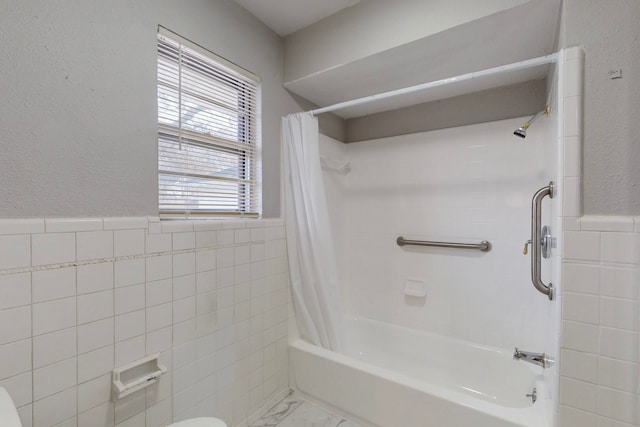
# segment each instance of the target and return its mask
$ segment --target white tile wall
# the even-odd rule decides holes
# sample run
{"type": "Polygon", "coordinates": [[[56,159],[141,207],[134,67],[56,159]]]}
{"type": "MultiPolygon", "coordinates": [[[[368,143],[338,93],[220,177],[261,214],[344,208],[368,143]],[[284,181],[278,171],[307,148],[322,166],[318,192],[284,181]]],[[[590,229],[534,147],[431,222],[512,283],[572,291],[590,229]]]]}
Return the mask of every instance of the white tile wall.
{"type": "Polygon", "coordinates": [[[628,427],[639,425],[638,411],[640,403],[638,367],[639,322],[638,299],[640,284],[640,236],[637,217],[581,216],[580,159],[581,155],[582,81],[581,49],[573,49],[568,52],[566,67],[564,110],[565,116],[564,137],[565,193],[564,204],[565,228],[563,254],[563,316],[560,367],[560,427],[572,427],[576,426],[599,427],[607,426],[628,427]]]}
{"type": "Polygon", "coordinates": [[[15,400],[25,427],[57,426],[124,427],[161,426],[172,421],[194,416],[217,416],[236,426],[288,389],[286,341],[289,308],[288,277],[282,220],[233,221],[160,221],[153,217],[64,219],[0,220],[0,385],[7,388],[15,400]],[[111,369],[157,351],[170,370],[158,384],[116,402],[111,401],[111,369]]]}
{"type": "Polygon", "coordinates": [[[35,234],[31,235],[32,249],[31,248],[32,260],[32,265],[36,266],[40,265],[55,264],[76,261],[76,237],[75,233],[48,233],[46,234],[35,234]]]}
{"type": "Polygon", "coordinates": [[[29,235],[9,235],[5,236],[0,236],[0,269],[9,269],[29,266],[31,263],[31,243],[29,235]]]}
{"type": "Polygon", "coordinates": [[[56,299],[74,296],[76,295],[76,267],[70,267],[68,268],[63,268],[40,271],[34,271],[32,274],[32,280],[31,284],[32,292],[32,300],[34,303],[50,301],[56,299]]]}
{"type": "Polygon", "coordinates": [[[2,297],[0,300],[0,310],[15,307],[31,304],[32,287],[31,289],[31,273],[21,273],[19,274],[12,274],[0,276],[0,294],[2,297]]]}
{"type": "MultiPolygon", "coordinates": [[[[514,140],[513,130],[522,124],[522,118],[350,144],[340,153],[327,138],[323,138],[322,154],[351,161],[352,171],[345,175],[327,169],[325,175],[332,225],[342,233],[333,233],[337,248],[339,269],[343,278],[346,306],[354,314],[500,347],[545,348],[545,334],[531,331],[526,319],[540,317],[550,320],[550,304],[535,291],[530,282],[529,258],[522,255],[523,243],[530,238],[530,201],[533,193],[556,177],[543,160],[554,129],[553,122],[545,118],[532,129],[525,142],[514,140]],[[397,236],[420,240],[475,242],[488,239],[494,247],[487,253],[432,248],[397,247],[397,236]],[[427,298],[404,297],[404,282],[410,278],[425,282],[427,298]]],[[[550,276],[551,262],[545,264],[545,280],[550,276]]],[[[545,210],[552,204],[545,201],[545,210]]]]}
{"type": "Polygon", "coordinates": [[[578,419],[585,425],[637,425],[638,419],[638,338],[638,299],[640,260],[637,251],[637,243],[640,233],[619,232],[621,224],[628,224],[629,218],[584,217],[580,221],[586,225],[586,231],[568,232],[564,235],[569,248],[587,240],[599,243],[600,258],[593,259],[593,251],[583,251],[564,262],[565,285],[572,290],[563,294],[565,303],[561,366],[560,425],[564,427],[572,427],[578,419]],[[579,401],[584,389],[596,390],[596,404],[585,405],[579,401]],[[591,301],[587,306],[583,304],[581,318],[572,318],[571,311],[566,310],[568,304],[578,306],[586,300],[591,301]],[[582,381],[583,390],[574,390],[568,385],[573,380],[582,381]]]}
{"type": "Polygon", "coordinates": [[[559,426],[628,426],[637,422],[638,346],[639,244],[640,218],[581,217],[581,174],[583,54],[579,47],[565,51],[557,68],[561,77],[553,89],[551,124],[558,127],[561,140],[557,175],[530,169],[541,155],[548,159],[556,156],[552,145],[535,150],[544,143],[533,138],[537,134],[553,142],[556,134],[544,120],[533,127],[524,145],[516,145],[490,125],[441,131],[444,147],[436,134],[414,135],[345,146],[322,138],[321,152],[328,157],[351,161],[353,168],[348,176],[325,172],[325,183],[329,200],[341,275],[347,286],[344,299],[353,313],[502,346],[524,341],[529,334],[537,336],[530,343],[556,349],[561,341],[560,363],[561,389],[559,426]],[[558,237],[552,277],[558,293],[557,304],[562,307],[562,341],[556,333],[548,339],[527,327],[529,318],[546,319],[551,330],[560,320],[559,310],[541,299],[521,273],[528,268],[525,259],[516,257],[528,235],[528,206],[532,184],[526,177],[554,178],[558,186],[552,214],[558,219],[552,223],[558,237]],[[430,238],[487,238],[495,243],[491,256],[464,257],[460,264],[434,249],[429,263],[418,250],[406,250],[400,260],[393,240],[399,235],[430,238]],[[401,292],[404,281],[408,276],[426,281],[428,295],[423,301],[406,300],[401,292]],[[489,289],[478,289],[473,279],[486,261],[487,268],[500,273],[489,289]],[[500,193],[488,190],[506,182],[514,185],[500,193]],[[533,301],[533,306],[518,305],[518,301],[533,301]]]}
{"type": "Polygon", "coordinates": [[[77,352],[77,330],[75,326],[71,328],[64,329],[47,334],[41,335],[33,338],[33,367],[38,368],[69,358],[76,356],[77,352]]]}
{"type": "Polygon", "coordinates": [[[77,260],[87,260],[109,258],[113,256],[113,232],[109,231],[93,231],[91,232],[80,232],[76,233],[76,240],[77,260]]]}

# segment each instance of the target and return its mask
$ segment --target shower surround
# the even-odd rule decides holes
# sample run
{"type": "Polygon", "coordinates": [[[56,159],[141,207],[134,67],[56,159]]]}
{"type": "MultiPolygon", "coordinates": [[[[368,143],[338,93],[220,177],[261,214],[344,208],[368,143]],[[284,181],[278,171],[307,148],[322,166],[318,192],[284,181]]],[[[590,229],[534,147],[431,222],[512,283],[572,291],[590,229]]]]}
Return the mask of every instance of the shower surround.
{"type": "MultiPolygon", "coordinates": [[[[558,63],[549,66],[548,101],[551,114],[532,125],[525,141],[512,134],[528,117],[349,144],[345,145],[328,138],[321,138],[321,153],[327,166],[349,161],[350,169],[326,166],[324,176],[347,315],[372,319],[407,331],[418,330],[466,342],[472,349],[474,343],[513,352],[513,347],[546,354],[555,360],[560,357],[560,308],[562,304],[562,267],[564,246],[563,225],[573,225],[580,214],[580,165],[582,71],[583,55],[580,47],[560,51],[558,63]],[[551,257],[542,261],[542,279],[545,284],[553,283],[556,293],[552,302],[531,285],[530,255],[524,257],[523,250],[531,236],[531,196],[548,183],[554,181],[554,197],[543,202],[542,225],[549,225],[554,239],[551,257]],[[493,249],[487,253],[455,249],[395,245],[399,236],[409,239],[478,243],[482,240],[490,241],[493,249]]],[[[545,371],[543,389],[548,390],[553,414],[548,420],[550,426],[558,425],[558,365],[545,371]]],[[[343,411],[367,420],[365,412],[353,412],[358,405],[344,406],[312,391],[317,385],[301,373],[300,382],[312,398],[333,406],[335,411],[343,411]]],[[[368,363],[350,359],[344,363],[357,374],[377,371],[368,363]]],[[[316,354],[313,358],[324,363],[345,357],[316,354]]],[[[385,373],[376,383],[382,393],[390,391],[382,385],[389,378],[385,373]]],[[[292,386],[297,387],[296,364],[294,360],[292,386]]],[[[566,397],[564,389],[561,402],[576,396],[575,390],[566,397]]],[[[428,382],[413,389],[427,389],[434,386],[428,382]]],[[[294,342],[289,345],[294,355],[299,346],[294,342]]],[[[412,411],[413,405],[407,404],[400,411],[412,411]]]]}
{"type": "MultiPolygon", "coordinates": [[[[531,197],[536,190],[559,178],[554,171],[554,119],[544,117],[532,126],[525,141],[511,134],[526,118],[501,121],[349,144],[345,146],[344,155],[352,164],[351,172],[340,177],[344,180],[342,194],[332,190],[329,203],[337,228],[343,230],[334,237],[341,250],[338,258],[345,285],[345,297],[351,314],[501,348],[520,347],[538,351],[546,347],[549,329],[557,335],[557,302],[552,303],[532,287],[530,276],[530,256],[523,255],[523,246],[530,237],[531,197]],[[399,235],[408,239],[475,243],[488,239],[493,247],[488,252],[458,249],[398,246],[395,241],[399,235]],[[417,287],[426,292],[426,297],[406,295],[405,286],[417,287]]],[[[556,199],[545,199],[543,220],[556,232],[556,199]]],[[[552,260],[543,260],[543,282],[552,281],[552,260]]],[[[335,150],[327,147],[325,155],[335,155],[335,150]]],[[[324,138],[325,146],[339,143],[324,138]]]]}
{"type": "MultiPolygon", "coordinates": [[[[372,333],[347,337],[347,342],[359,342],[371,336],[379,337],[346,357],[306,347],[299,341],[290,344],[294,386],[309,397],[371,425],[392,426],[398,419],[385,417],[386,410],[376,411],[379,396],[399,413],[416,415],[403,418],[402,425],[413,426],[424,422],[436,425],[457,425],[554,426],[557,397],[558,368],[542,370],[521,381],[506,372],[520,364],[509,357],[515,347],[559,357],[559,296],[553,302],[533,288],[530,275],[530,256],[523,255],[523,248],[531,234],[531,195],[551,181],[561,182],[557,137],[558,113],[533,126],[524,141],[511,133],[527,119],[514,119],[343,145],[327,138],[322,139],[322,155],[351,162],[349,172],[325,168],[325,179],[347,314],[356,318],[371,319],[382,328],[396,331],[390,334],[372,333]],[[535,404],[516,408],[501,404],[489,385],[475,386],[472,379],[480,376],[479,366],[500,365],[492,376],[495,389],[516,390],[522,399],[536,387],[542,397],[535,404]],[[491,251],[396,245],[398,235],[407,239],[471,243],[489,240],[491,251]],[[409,364],[404,355],[430,354],[415,347],[427,340],[430,348],[442,348],[443,360],[452,361],[454,355],[465,362],[438,365],[427,356],[409,364]],[[351,378],[341,387],[354,389],[341,396],[326,392],[325,384],[333,371],[338,373],[333,382],[351,378]],[[433,374],[419,375],[423,362],[436,372],[466,372],[463,376],[445,375],[448,381],[435,382],[433,374]],[[348,399],[357,388],[376,391],[369,396],[361,393],[358,402],[348,399]],[[486,345],[487,360],[483,361],[474,352],[486,345]],[[468,396],[457,395],[449,390],[476,390],[468,396]],[[416,401],[423,402],[418,416],[416,401]],[[383,364],[372,363],[369,359],[384,360],[383,364]],[[411,373],[400,370],[413,365],[411,373]]],[[[556,195],[543,203],[543,222],[559,234],[561,196],[556,195]]],[[[542,279],[560,289],[558,252],[543,261],[542,279]]]]}

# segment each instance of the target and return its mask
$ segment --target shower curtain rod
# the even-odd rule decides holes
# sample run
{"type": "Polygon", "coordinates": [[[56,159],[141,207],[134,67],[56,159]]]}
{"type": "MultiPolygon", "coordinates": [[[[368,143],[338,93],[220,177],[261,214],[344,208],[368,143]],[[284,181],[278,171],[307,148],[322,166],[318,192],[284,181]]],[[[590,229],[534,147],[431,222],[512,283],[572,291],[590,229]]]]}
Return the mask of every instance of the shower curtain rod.
{"type": "Polygon", "coordinates": [[[521,70],[550,63],[557,62],[560,53],[556,52],[551,54],[518,62],[483,70],[421,84],[368,96],[348,101],[338,103],[328,106],[308,111],[315,115],[364,104],[379,100],[442,86],[453,83],[457,83],[481,77],[513,71],[521,70]]]}

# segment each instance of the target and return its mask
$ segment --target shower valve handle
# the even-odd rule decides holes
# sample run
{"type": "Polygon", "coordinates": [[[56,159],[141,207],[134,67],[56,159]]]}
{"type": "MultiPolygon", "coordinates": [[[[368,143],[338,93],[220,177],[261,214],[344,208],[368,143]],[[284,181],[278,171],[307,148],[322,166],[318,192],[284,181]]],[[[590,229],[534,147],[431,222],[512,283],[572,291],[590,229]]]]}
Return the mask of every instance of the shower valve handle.
{"type": "Polygon", "coordinates": [[[523,255],[527,255],[528,253],[528,247],[531,243],[532,245],[532,240],[527,240],[524,245],[523,251],[523,255]]]}

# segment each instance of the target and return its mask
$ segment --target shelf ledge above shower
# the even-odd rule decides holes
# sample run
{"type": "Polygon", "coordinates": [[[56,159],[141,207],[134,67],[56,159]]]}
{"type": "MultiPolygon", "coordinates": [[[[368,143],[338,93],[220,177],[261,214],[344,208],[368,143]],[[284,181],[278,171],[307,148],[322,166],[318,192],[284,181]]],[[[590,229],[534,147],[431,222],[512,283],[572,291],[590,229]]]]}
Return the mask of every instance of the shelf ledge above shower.
{"type": "MultiPolygon", "coordinates": [[[[302,76],[292,76],[283,84],[287,89],[321,107],[349,100],[496,67],[550,54],[554,48],[559,10],[559,0],[531,0],[527,1],[512,1],[510,7],[501,2],[502,10],[435,33],[394,47],[340,63],[302,76]]],[[[549,71],[549,64],[499,75],[480,78],[335,111],[334,114],[346,119],[382,112],[515,84],[544,79],[549,71]]],[[[286,49],[285,54],[285,63],[301,63],[301,58],[287,58],[287,52],[295,49],[286,49]]],[[[286,44],[301,44],[295,38],[286,44]]],[[[314,55],[313,49],[309,49],[307,55],[314,55]]]]}

